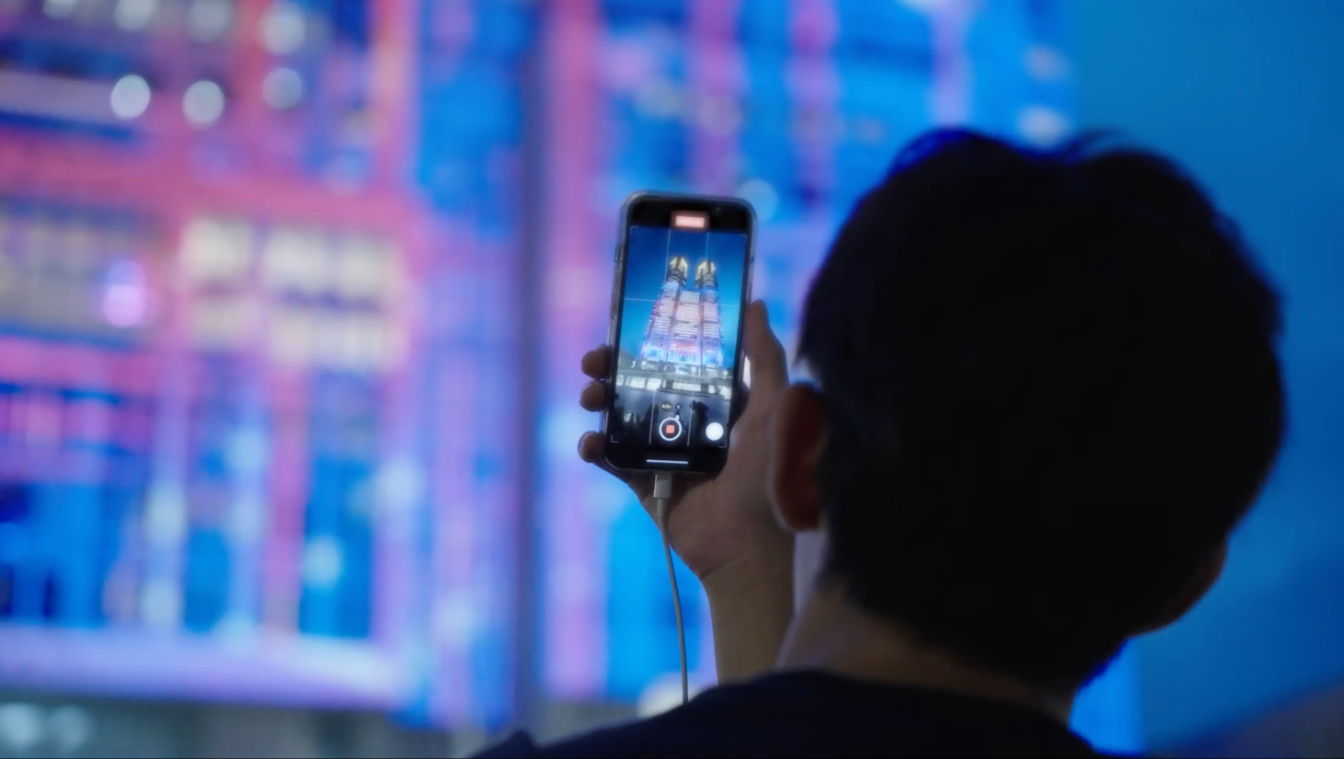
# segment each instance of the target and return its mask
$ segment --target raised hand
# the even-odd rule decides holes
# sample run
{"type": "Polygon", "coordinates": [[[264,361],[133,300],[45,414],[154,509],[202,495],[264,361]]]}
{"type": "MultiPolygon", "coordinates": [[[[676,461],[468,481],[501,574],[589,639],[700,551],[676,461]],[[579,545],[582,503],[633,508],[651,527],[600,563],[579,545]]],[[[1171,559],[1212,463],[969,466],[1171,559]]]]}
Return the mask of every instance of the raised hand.
{"type": "MultiPolygon", "coordinates": [[[[792,540],[773,517],[766,491],[770,422],[779,397],[788,384],[786,358],[782,346],[770,329],[766,307],[758,300],[745,311],[745,354],[750,365],[751,385],[747,405],[731,431],[728,457],[722,471],[713,478],[679,474],[670,503],[668,534],[673,547],[689,568],[707,584],[714,574],[738,561],[764,553],[792,555],[792,540]]],[[[603,465],[603,435],[589,432],[579,442],[580,456],[627,482],[652,517],[654,510],[651,473],[613,470],[603,465]]],[[[582,369],[592,380],[581,393],[580,404],[589,411],[599,411],[606,407],[610,390],[606,381],[613,353],[609,347],[600,347],[583,356],[582,369]]]]}

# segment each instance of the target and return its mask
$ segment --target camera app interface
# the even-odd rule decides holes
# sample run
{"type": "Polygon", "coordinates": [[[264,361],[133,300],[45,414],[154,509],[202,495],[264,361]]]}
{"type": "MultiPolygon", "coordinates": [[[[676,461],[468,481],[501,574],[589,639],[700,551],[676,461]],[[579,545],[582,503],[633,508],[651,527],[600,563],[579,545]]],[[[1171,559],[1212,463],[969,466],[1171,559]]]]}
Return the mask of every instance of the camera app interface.
{"type": "Polygon", "coordinates": [[[696,446],[727,447],[744,274],[749,238],[742,232],[695,231],[634,226],[629,231],[613,406],[608,429],[612,442],[638,444],[671,452],[696,446]]]}

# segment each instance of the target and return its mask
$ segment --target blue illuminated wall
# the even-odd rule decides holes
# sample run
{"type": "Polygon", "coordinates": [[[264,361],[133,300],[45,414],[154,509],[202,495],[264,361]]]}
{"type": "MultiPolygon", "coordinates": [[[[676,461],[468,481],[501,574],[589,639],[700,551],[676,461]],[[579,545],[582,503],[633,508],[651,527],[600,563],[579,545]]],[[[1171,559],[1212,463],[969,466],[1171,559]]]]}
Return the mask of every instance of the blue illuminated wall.
{"type": "Polygon", "coordinates": [[[419,151],[414,177],[441,220],[435,234],[436,264],[425,287],[430,337],[426,352],[427,446],[433,451],[432,484],[438,519],[435,536],[442,558],[435,573],[444,611],[439,621],[468,646],[440,659],[439,701],[451,713],[475,714],[488,729],[495,729],[514,717],[520,695],[514,689],[520,644],[515,635],[520,566],[530,565],[517,553],[515,538],[527,526],[520,521],[520,479],[525,460],[521,416],[523,412],[521,289],[525,222],[522,215],[532,191],[524,181],[525,104],[538,95],[528,88],[526,74],[539,39],[539,5],[523,0],[438,0],[420,4],[419,151]]]}
{"type": "Polygon", "coordinates": [[[1344,4],[1323,0],[1286,3],[1222,0],[1215,2],[1069,3],[1081,119],[1087,125],[1114,127],[1184,163],[1241,226],[1285,298],[1286,337],[1282,345],[1290,407],[1289,433],[1282,459],[1260,503],[1235,536],[1225,576],[1189,617],[1166,631],[1141,640],[1137,648],[1145,730],[1153,747],[1172,746],[1222,731],[1260,713],[1344,682],[1344,391],[1344,216],[1344,104],[1338,94],[1344,63],[1337,32],[1344,27],[1344,4]]]}

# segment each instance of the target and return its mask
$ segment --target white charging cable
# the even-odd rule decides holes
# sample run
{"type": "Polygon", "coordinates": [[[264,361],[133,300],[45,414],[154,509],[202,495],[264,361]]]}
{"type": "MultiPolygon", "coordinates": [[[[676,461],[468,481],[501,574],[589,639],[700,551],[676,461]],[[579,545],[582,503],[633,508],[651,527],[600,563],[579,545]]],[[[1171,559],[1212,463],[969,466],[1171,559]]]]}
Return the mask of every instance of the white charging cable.
{"type": "Polygon", "coordinates": [[[668,524],[670,507],[669,502],[672,492],[673,474],[669,472],[657,472],[654,479],[653,496],[655,501],[658,526],[662,536],[663,547],[672,587],[680,656],[682,703],[686,704],[689,700],[688,673],[684,624],[677,580],[670,545],[668,524]]]}

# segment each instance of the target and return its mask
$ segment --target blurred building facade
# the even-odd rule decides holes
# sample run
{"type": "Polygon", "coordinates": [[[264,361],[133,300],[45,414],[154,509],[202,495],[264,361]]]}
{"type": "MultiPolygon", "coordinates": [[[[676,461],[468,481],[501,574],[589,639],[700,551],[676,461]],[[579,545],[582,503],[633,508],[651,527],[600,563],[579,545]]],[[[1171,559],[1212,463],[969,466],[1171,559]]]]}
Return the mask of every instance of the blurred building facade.
{"type": "Polygon", "coordinates": [[[411,724],[491,723],[511,713],[510,621],[510,430],[488,415],[510,413],[479,378],[509,349],[509,305],[499,273],[476,269],[475,217],[451,204],[451,182],[427,182],[417,169],[434,156],[419,139],[422,98],[436,86],[433,29],[439,4],[230,0],[83,0],[0,3],[0,312],[0,406],[4,407],[0,569],[0,651],[0,679],[7,687],[91,694],[354,709],[399,714],[411,724]],[[473,518],[482,502],[492,503],[489,522],[473,518]]]}

